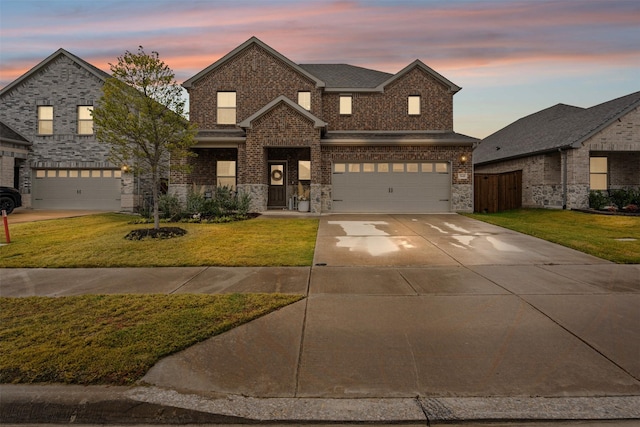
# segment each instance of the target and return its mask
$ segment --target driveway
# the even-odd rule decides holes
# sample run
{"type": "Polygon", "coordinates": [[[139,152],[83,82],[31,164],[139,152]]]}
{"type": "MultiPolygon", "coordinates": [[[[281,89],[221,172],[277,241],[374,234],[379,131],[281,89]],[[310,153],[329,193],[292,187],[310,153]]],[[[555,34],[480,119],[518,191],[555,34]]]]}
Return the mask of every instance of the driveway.
{"type": "Polygon", "coordinates": [[[403,267],[417,266],[530,265],[561,264],[599,264],[607,261],[509,230],[455,214],[432,215],[335,215],[322,217],[314,261],[314,265],[341,266],[394,266],[403,267]]]}
{"type": "Polygon", "coordinates": [[[330,215],[321,217],[314,262],[310,272],[307,299],[159,362],[144,379],[147,383],[198,392],[238,394],[263,397],[391,398],[418,396],[494,397],[499,396],[623,396],[640,394],[640,283],[640,266],[621,266],[554,244],[457,215],[330,215]]]}
{"type": "Polygon", "coordinates": [[[59,210],[37,209],[18,208],[13,211],[12,214],[8,215],[8,224],[40,221],[45,220],[66,218],[90,215],[99,213],[103,213],[106,211],[86,210],[59,210]]]}

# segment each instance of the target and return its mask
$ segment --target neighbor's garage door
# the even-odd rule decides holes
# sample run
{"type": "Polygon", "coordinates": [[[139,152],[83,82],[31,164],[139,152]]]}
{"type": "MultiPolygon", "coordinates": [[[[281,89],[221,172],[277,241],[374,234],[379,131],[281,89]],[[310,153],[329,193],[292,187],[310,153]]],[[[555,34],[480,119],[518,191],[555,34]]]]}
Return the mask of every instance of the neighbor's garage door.
{"type": "Polygon", "coordinates": [[[448,162],[391,162],[369,163],[346,162],[332,164],[332,212],[413,213],[449,212],[451,208],[451,168],[448,162]]]}
{"type": "Polygon", "coordinates": [[[78,209],[119,211],[121,206],[121,170],[77,170],[51,169],[49,170],[37,170],[33,182],[32,193],[33,207],[39,209],[78,209]]]}

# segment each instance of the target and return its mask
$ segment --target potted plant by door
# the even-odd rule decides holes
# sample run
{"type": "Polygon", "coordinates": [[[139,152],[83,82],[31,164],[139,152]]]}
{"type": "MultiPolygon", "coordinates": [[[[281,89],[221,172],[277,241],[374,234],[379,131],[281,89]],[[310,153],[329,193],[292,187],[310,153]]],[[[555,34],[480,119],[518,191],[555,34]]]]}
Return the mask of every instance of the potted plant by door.
{"type": "Polygon", "coordinates": [[[298,211],[303,212],[308,212],[310,207],[309,194],[309,189],[305,189],[303,185],[299,181],[298,186],[298,211]]]}

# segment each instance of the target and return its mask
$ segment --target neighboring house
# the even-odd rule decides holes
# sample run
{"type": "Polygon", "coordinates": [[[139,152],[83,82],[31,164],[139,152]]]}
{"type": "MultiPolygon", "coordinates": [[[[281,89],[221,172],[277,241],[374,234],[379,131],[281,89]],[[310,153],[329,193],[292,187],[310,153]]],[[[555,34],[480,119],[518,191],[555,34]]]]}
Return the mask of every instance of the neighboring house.
{"type": "Polygon", "coordinates": [[[559,104],[518,120],[481,141],[474,151],[474,165],[476,176],[476,200],[484,200],[485,205],[475,206],[476,211],[488,210],[487,195],[501,193],[508,198],[510,192],[516,191],[516,185],[504,189],[482,188],[481,183],[493,174],[511,175],[518,178],[521,192],[521,206],[577,209],[588,208],[588,195],[590,190],[607,190],[640,186],[640,91],[586,109],[569,105],[559,104]]]}
{"type": "Polygon", "coordinates": [[[21,167],[26,161],[31,143],[24,137],[0,121],[0,186],[14,187],[15,188],[19,187],[19,171],[21,167]]]}
{"type": "Polygon", "coordinates": [[[184,83],[190,97],[190,118],[200,130],[194,150],[198,156],[188,160],[193,166],[191,173],[172,173],[168,190],[184,199],[189,191],[209,193],[222,184],[251,194],[253,211],[293,208],[298,195],[310,197],[311,212],[443,212],[472,210],[472,145],[478,140],[453,132],[453,95],[461,89],[417,59],[395,75],[345,64],[297,64],[253,37],[184,83]]]}
{"type": "Polygon", "coordinates": [[[23,206],[34,208],[69,209],[133,210],[133,177],[120,171],[123,165],[113,165],[107,160],[109,147],[96,141],[91,113],[95,102],[101,97],[103,83],[110,75],[63,49],[60,49],[0,91],[0,121],[2,125],[2,170],[1,174],[3,186],[7,180],[23,193],[23,206]]]}

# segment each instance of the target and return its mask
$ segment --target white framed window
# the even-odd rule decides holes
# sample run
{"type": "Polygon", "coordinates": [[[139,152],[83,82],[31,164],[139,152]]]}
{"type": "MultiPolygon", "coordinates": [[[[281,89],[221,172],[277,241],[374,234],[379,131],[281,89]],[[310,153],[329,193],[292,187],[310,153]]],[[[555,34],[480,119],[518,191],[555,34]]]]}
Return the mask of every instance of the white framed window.
{"type": "Polygon", "coordinates": [[[336,163],[333,165],[333,169],[335,173],[344,173],[346,170],[346,164],[342,163],[336,163]]]}
{"type": "Polygon", "coordinates": [[[222,186],[226,186],[231,188],[231,189],[235,190],[236,186],[236,161],[217,161],[216,166],[217,183],[216,183],[218,187],[222,186]]]}
{"type": "Polygon", "coordinates": [[[608,190],[608,161],[607,157],[590,157],[590,190],[608,190]]]}
{"type": "Polygon", "coordinates": [[[311,109],[311,92],[307,91],[301,91],[299,92],[298,93],[298,104],[308,111],[311,109]]]}
{"type": "Polygon", "coordinates": [[[38,135],[53,135],[53,106],[38,106],[37,112],[38,116],[38,130],[37,128],[38,135]]]}
{"type": "Polygon", "coordinates": [[[77,131],[79,135],[92,135],[94,131],[93,126],[93,118],[92,114],[93,110],[93,106],[77,106],[77,119],[78,127],[77,131]]]}
{"type": "Polygon", "coordinates": [[[310,169],[311,167],[311,162],[306,160],[300,160],[298,163],[298,180],[310,180],[311,178],[311,173],[310,169]]]}
{"type": "Polygon", "coordinates": [[[229,92],[217,92],[217,124],[236,124],[236,92],[227,91],[229,92]]]}
{"type": "Polygon", "coordinates": [[[420,98],[422,98],[418,95],[413,95],[408,97],[408,114],[411,115],[420,115],[421,113],[421,108],[420,98]]]}
{"type": "Polygon", "coordinates": [[[339,111],[340,115],[351,115],[352,113],[352,96],[350,95],[340,95],[339,100],[339,111]]]}

